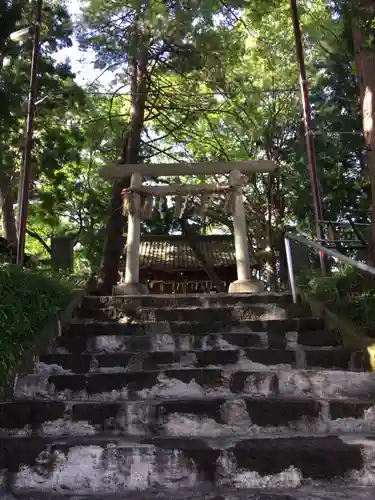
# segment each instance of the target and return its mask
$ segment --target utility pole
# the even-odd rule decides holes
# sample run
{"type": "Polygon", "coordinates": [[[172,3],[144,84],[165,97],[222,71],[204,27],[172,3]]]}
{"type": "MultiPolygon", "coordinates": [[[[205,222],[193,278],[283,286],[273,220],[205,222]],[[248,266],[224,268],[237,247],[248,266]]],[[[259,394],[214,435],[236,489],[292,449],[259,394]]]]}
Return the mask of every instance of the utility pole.
{"type": "MultiPolygon", "coordinates": [[[[305,64],[299,16],[297,4],[297,0],[291,0],[291,9],[294,33],[296,54],[297,62],[299,67],[300,83],[302,98],[304,126],[305,132],[305,139],[308,157],[308,168],[311,181],[312,199],[315,228],[318,241],[322,243],[323,239],[323,235],[321,223],[323,219],[323,213],[320,189],[317,172],[316,157],[314,138],[311,115],[311,108],[310,104],[308,83],[305,64]]],[[[327,271],[326,259],[323,253],[319,253],[321,270],[323,275],[326,275],[327,271]]]]}
{"type": "Polygon", "coordinates": [[[35,103],[37,88],[37,76],[39,64],[40,52],[40,32],[43,0],[36,0],[35,5],[35,21],[32,28],[33,38],[33,46],[31,66],[29,91],[26,120],[24,148],[23,163],[21,171],[19,188],[18,225],[17,260],[17,264],[22,267],[24,263],[24,259],[26,232],[28,213],[29,197],[31,170],[31,163],[33,143],[33,135],[35,108],[35,103]]]}

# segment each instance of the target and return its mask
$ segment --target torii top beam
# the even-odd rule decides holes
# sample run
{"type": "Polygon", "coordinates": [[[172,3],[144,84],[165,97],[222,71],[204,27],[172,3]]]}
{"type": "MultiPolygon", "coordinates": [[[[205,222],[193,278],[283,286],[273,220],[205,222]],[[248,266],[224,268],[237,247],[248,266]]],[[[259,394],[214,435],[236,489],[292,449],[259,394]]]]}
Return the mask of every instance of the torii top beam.
{"type": "Polygon", "coordinates": [[[130,177],[134,172],[138,172],[143,176],[153,176],[157,175],[162,176],[195,175],[203,175],[226,174],[233,170],[238,170],[243,173],[268,173],[272,172],[276,169],[276,165],[273,161],[267,160],[254,160],[250,161],[224,162],[196,163],[184,163],[142,164],[112,164],[104,166],[99,169],[100,176],[107,180],[112,180],[130,177]]]}

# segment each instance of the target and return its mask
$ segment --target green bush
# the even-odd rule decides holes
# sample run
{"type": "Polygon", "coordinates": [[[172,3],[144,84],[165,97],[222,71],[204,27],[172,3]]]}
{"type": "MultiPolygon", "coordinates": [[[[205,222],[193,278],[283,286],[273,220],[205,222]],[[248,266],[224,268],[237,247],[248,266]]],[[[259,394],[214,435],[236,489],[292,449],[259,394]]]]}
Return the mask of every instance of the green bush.
{"type": "Polygon", "coordinates": [[[345,267],[331,277],[323,278],[319,276],[315,276],[309,279],[308,284],[309,293],[327,305],[332,311],[338,313],[342,318],[347,318],[364,328],[369,335],[375,336],[375,278],[360,271],[352,267],[345,267]]]}
{"type": "Polygon", "coordinates": [[[67,277],[56,276],[50,271],[21,270],[18,266],[3,264],[0,268],[0,389],[5,385],[12,369],[20,360],[25,349],[32,344],[37,334],[50,319],[67,305],[70,299],[70,292],[75,284],[67,277]]]}

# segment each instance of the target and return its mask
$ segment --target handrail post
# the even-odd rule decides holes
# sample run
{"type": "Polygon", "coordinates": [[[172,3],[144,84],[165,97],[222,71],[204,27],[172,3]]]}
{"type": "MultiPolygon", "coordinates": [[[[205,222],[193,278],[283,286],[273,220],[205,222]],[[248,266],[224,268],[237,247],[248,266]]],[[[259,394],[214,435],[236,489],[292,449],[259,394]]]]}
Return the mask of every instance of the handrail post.
{"type": "Polygon", "coordinates": [[[285,235],[284,240],[286,254],[288,270],[289,279],[292,295],[294,305],[295,304],[297,304],[297,296],[293,266],[292,256],[290,243],[290,239],[286,236],[285,235]]]}

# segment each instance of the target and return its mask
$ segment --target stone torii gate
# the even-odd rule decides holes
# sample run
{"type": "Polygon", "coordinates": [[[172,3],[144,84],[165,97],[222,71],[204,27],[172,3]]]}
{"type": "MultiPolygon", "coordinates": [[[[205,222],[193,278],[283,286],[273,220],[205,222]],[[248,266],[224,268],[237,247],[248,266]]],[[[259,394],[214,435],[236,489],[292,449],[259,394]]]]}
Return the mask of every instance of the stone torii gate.
{"type": "Polygon", "coordinates": [[[230,284],[229,293],[253,293],[264,291],[264,287],[259,281],[252,278],[250,267],[249,248],[242,188],[243,183],[242,174],[261,173],[269,173],[275,170],[277,164],[268,160],[256,160],[252,161],[204,163],[156,164],[114,164],[105,166],[100,169],[100,176],[106,180],[117,180],[127,177],[131,177],[130,189],[125,190],[128,209],[128,225],[125,282],[116,288],[116,294],[147,294],[148,290],[145,285],[139,283],[139,259],[141,214],[141,196],[146,200],[145,204],[154,196],[206,194],[210,195],[221,192],[227,193],[232,201],[232,206],[235,248],[237,267],[237,280],[230,284]],[[229,182],[227,186],[208,184],[193,185],[189,184],[176,184],[165,186],[155,185],[151,186],[143,185],[143,178],[147,176],[175,176],[229,174],[229,182]]]}

